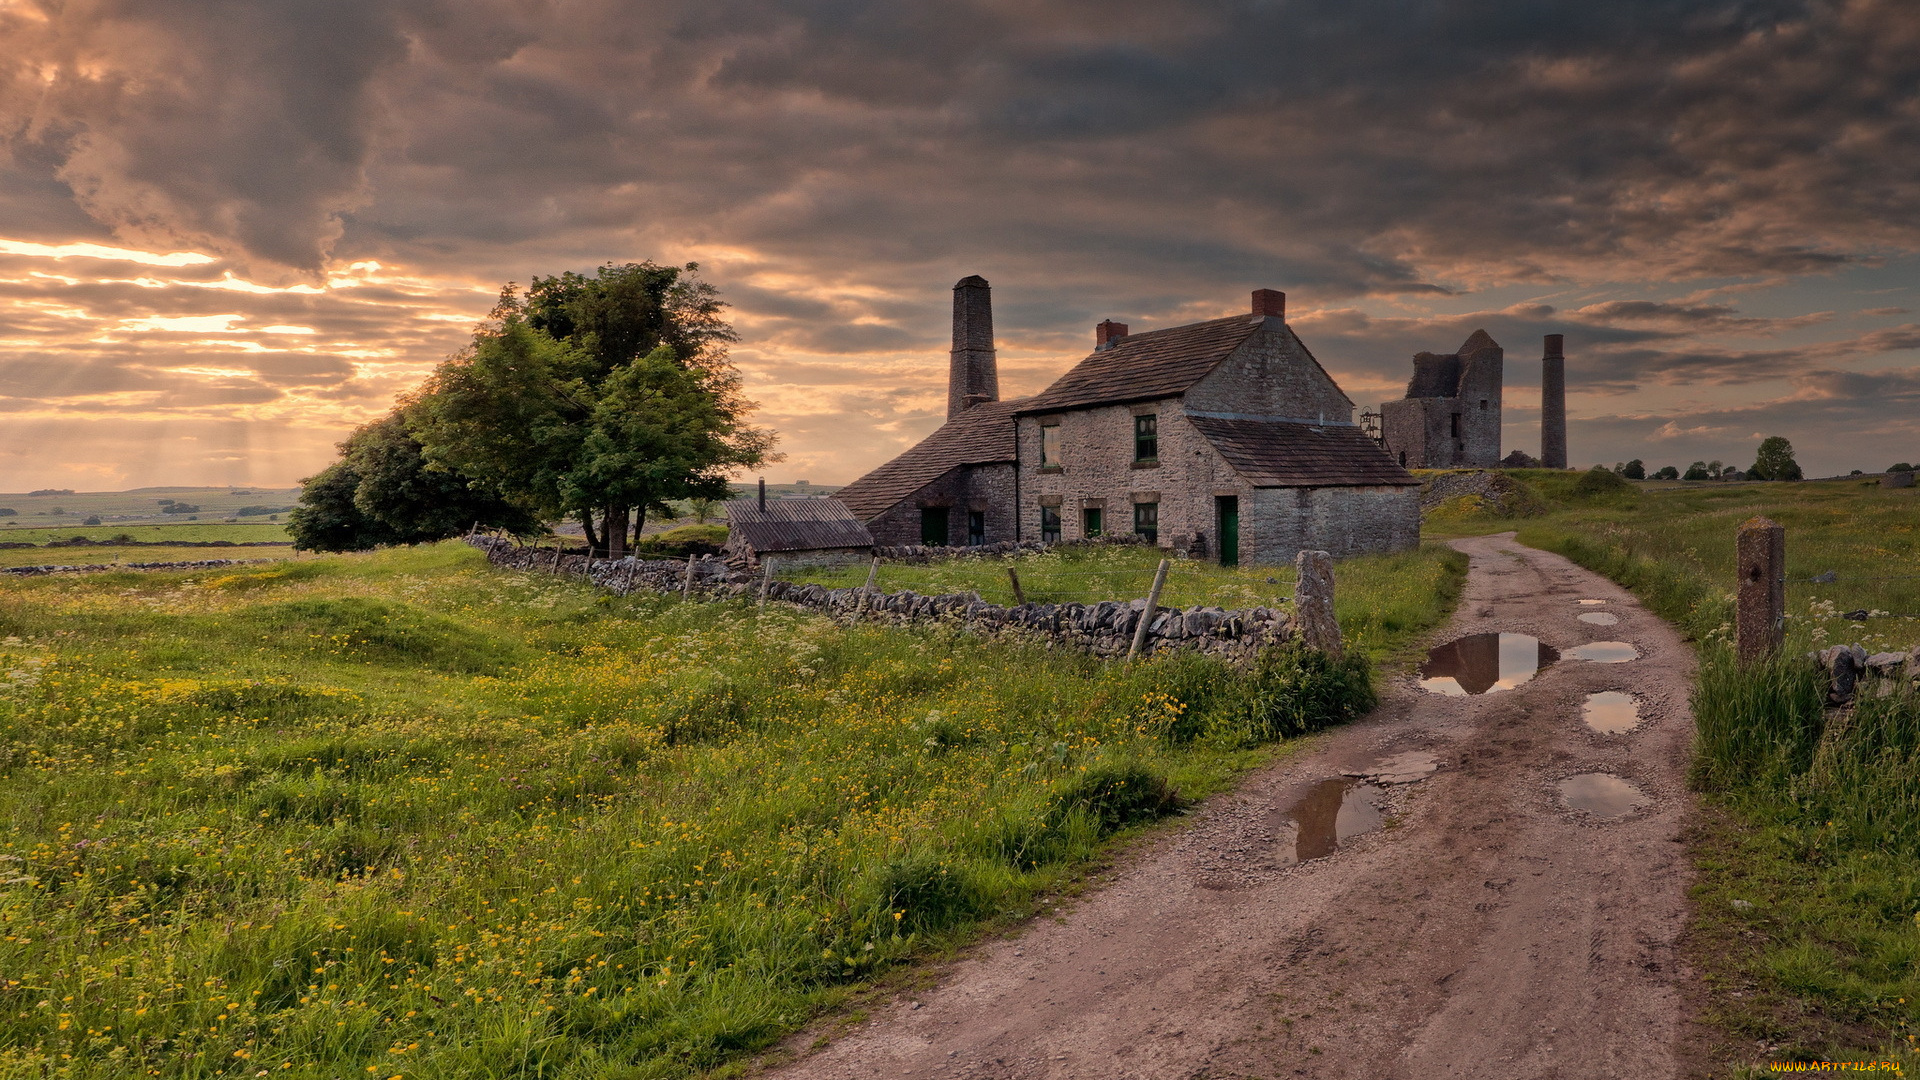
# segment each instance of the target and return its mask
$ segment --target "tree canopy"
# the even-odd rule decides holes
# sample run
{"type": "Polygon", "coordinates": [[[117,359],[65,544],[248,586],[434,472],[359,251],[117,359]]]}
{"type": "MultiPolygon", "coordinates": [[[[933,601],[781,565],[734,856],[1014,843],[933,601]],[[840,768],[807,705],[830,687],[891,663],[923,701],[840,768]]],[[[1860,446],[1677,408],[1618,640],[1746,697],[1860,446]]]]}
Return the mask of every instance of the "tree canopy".
{"type": "MultiPolygon", "coordinates": [[[[592,278],[571,272],[535,280],[523,295],[510,283],[469,347],[449,358],[382,423],[406,437],[425,473],[495,494],[528,521],[578,516],[596,553],[619,556],[650,514],[675,499],[718,499],[729,493],[728,474],[772,459],[773,434],[745,422],[754,404],[741,398],[738,373],[727,360],[726,345],[736,339],[715,289],[695,276],[698,266],[666,267],[649,262],[602,266],[592,278]]],[[[370,522],[362,505],[368,467],[343,444],[343,460],[309,482],[313,509],[305,516],[317,542],[338,543],[350,537],[377,543],[403,542],[378,531],[410,520],[399,504],[416,497],[415,517],[429,517],[427,504],[442,496],[426,486],[380,481],[375,488],[394,492],[396,501],[370,522]],[[348,484],[361,520],[344,509],[348,484]]]]}
{"type": "Polygon", "coordinates": [[[1748,471],[1749,478],[1767,480],[1803,480],[1802,470],[1795,459],[1790,440],[1780,436],[1772,436],[1763,440],[1758,449],[1754,465],[1748,471]]]}

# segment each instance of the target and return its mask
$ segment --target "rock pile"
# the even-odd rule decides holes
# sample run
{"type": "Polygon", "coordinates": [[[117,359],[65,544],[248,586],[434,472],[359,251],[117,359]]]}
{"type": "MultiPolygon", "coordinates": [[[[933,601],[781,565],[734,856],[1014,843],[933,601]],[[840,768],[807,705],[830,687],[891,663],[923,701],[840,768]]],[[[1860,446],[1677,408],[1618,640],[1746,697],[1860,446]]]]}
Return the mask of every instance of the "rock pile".
{"type": "Polygon", "coordinates": [[[1833,646],[1807,655],[1828,671],[1830,680],[1827,700],[1829,705],[1844,705],[1852,701],[1864,680],[1872,679],[1889,680],[1880,684],[1890,689],[1894,679],[1920,683],[1920,644],[1906,652],[1885,652],[1870,654],[1859,644],[1833,646]]]}

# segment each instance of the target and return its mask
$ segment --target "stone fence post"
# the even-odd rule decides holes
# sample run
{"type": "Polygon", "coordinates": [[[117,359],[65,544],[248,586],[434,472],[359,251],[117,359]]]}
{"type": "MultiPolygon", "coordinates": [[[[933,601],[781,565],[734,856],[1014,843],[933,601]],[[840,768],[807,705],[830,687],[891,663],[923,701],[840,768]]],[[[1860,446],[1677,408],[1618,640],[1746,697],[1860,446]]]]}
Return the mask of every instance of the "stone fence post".
{"type": "Polygon", "coordinates": [[[1343,652],[1340,631],[1334,613],[1335,588],[1332,557],[1329,552],[1302,550],[1297,554],[1296,620],[1303,643],[1338,658],[1343,652]]]}
{"type": "Polygon", "coordinates": [[[1785,531],[1783,526],[1765,517],[1755,516],[1738,526],[1736,537],[1737,585],[1736,636],[1738,661],[1743,665],[1760,661],[1784,645],[1785,594],[1785,531]]]}

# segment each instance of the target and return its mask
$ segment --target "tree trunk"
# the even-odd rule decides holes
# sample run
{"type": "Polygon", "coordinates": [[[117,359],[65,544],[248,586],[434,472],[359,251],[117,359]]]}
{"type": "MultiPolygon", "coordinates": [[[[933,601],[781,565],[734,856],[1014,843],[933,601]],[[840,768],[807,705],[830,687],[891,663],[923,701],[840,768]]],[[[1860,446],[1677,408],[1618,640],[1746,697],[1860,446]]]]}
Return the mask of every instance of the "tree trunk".
{"type": "Polygon", "coordinates": [[[603,531],[608,547],[607,558],[617,560],[623,557],[625,553],[629,508],[622,505],[609,508],[606,514],[603,531]]]}
{"type": "Polygon", "coordinates": [[[582,510],[580,516],[585,536],[589,549],[589,558],[599,557],[603,555],[601,544],[595,532],[591,510],[582,510]]]}

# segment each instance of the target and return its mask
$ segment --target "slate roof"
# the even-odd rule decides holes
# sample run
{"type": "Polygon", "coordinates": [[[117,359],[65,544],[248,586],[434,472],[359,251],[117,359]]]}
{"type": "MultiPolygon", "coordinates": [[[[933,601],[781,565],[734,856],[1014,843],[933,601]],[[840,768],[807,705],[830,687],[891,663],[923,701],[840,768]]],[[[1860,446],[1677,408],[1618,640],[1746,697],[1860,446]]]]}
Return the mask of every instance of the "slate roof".
{"type": "Polygon", "coordinates": [[[1188,414],[1191,423],[1242,477],[1257,487],[1323,487],[1357,485],[1411,486],[1420,483],[1356,426],[1339,425],[1320,426],[1275,421],[1228,419],[1188,414]]]}
{"type": "Polygon", "coordinates": [[[874,543],[871,534],[843,503],[834,498],[788,498],[768,500],[765,511],[760,509],[756,498],[729,500],[725,505],[729,523],[730,539],[739,538],[757,554],[821,549],[870,547],[874,543]]]}
{"type": "Polygon", "coordinates": [[[1010,462],[1016,459],[1014,416],[1031,398],[979,404],[950,420],[913,447],[834,494],[859,520],[872,520],[954,468],[963,465],[1010,462]]]}
{"type": "Polygon", "coordinates": [[[1261,328],[1264,320],[1242,315],[1127,336],[1108,348],[1090,354],[1041,393],[1025,400],[1018,409],[1021,414],[1151,399],[1182,394],[1261,328]]]}

